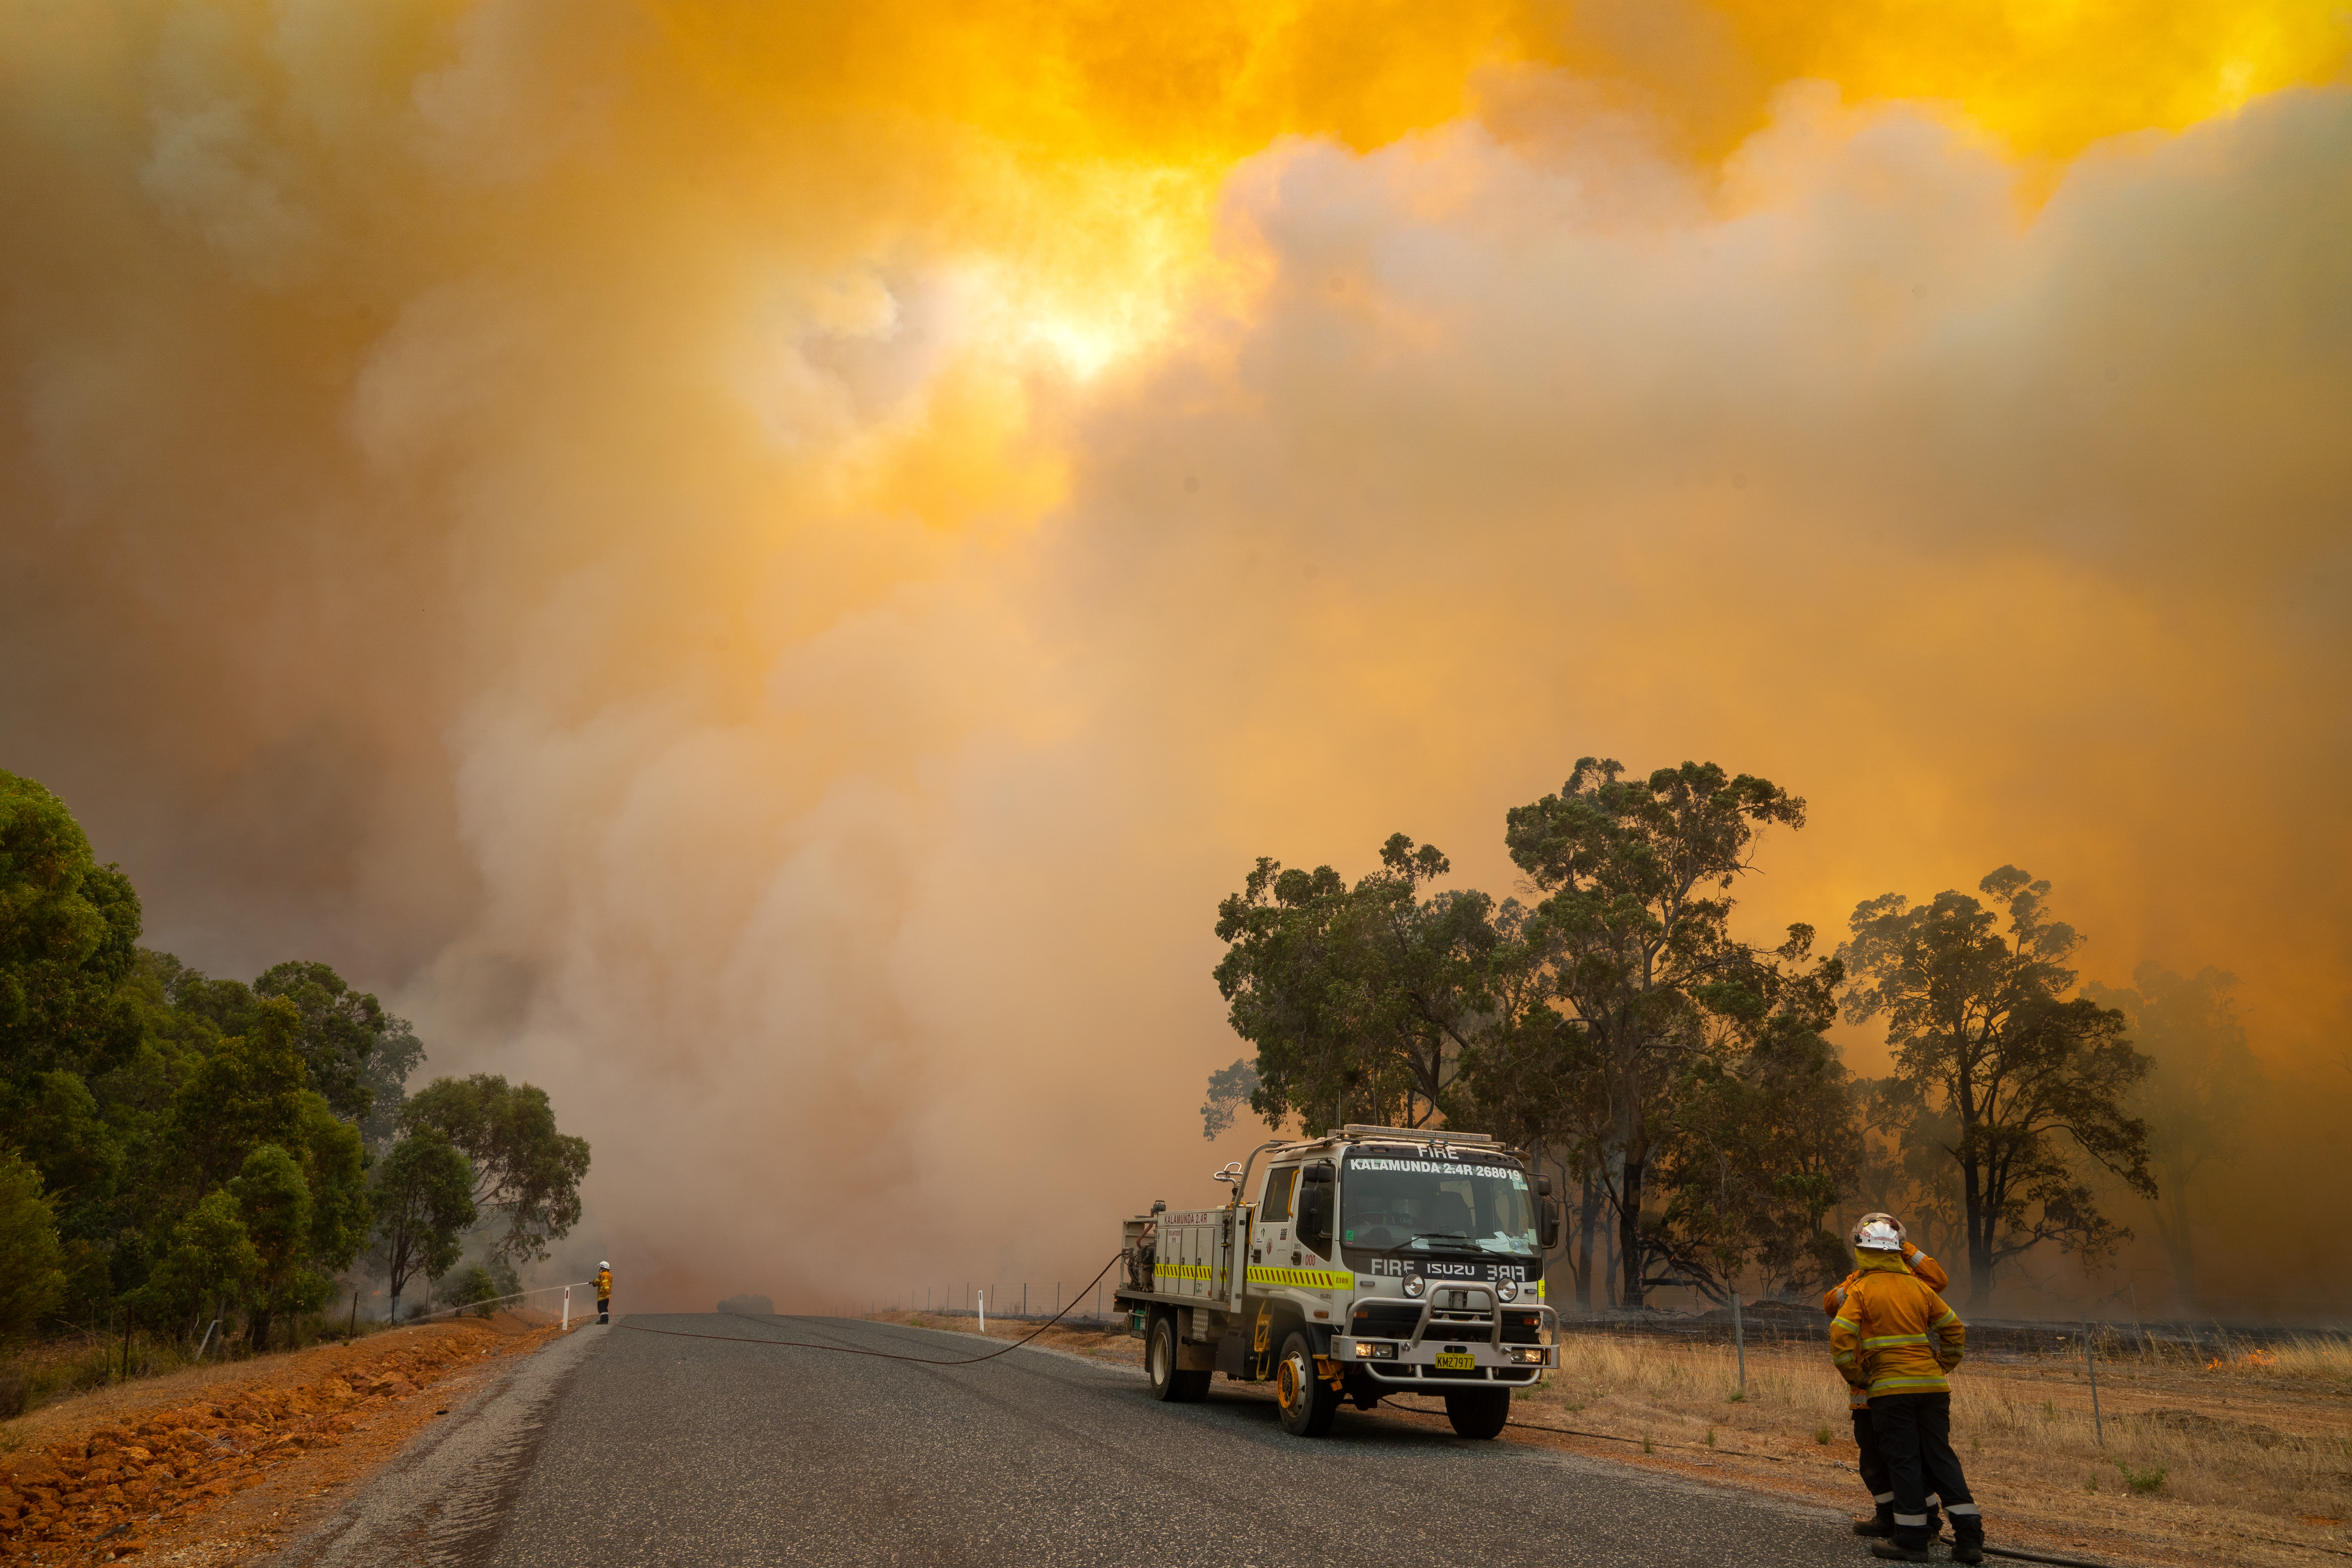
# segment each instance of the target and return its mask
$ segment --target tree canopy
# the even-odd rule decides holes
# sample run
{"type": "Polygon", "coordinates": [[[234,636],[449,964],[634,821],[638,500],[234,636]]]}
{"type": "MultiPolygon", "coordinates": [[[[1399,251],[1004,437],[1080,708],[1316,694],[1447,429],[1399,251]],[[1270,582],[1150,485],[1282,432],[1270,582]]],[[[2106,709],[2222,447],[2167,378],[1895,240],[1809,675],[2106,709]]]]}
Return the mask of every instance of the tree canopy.
{"type": "MultiPolygon", "coordinates": [[[[1507,813],[1505,841],[1513,860],[1546,896],[1535,910],[1551,998],[1592,1053],[1608,1122],[1605,1180],[1620,1229],[1621,1301],[1641,1304],[1656,1244],[1645,1237],[1643,1220],[1653,1142],[1670,1117],[1663,1098],[1704,1059],[1734,1048],[1764,1024],[1785,981],[1769,959],[1730,936],[1731,889],[1748,868],[1752,841],[1768,826],[1803,826],[1804,802],[1768,781],[1695,762],[1629,780],[1621,763],[1581,758],[1559,792],[1507,813]]],[[[1805,941],[1792,931],[1789,957],[1801,956],[1805,941]]]]}
{"type": "Polygon", "coordinates": [[[1792,1297],[1810,1293],[1850,1266],[1843,1214],[1899,1209],[1920,1235],[1967,1257],[1975,1303],[1983,1307],[1998,1270],[2047,1242],[2095,1266],[2131,1235],[2101,1206],[2103,1180],[2158,1201],[2158,1220],[2187,1280],[2185,1189],[2197,1168],[2225,1159],[2252,1068],[2222,974],[2182,978],[2144,966],[2131,993],[2081,987],[2068,963],[2081,938],[2049,911],[2050,885],[2010,866],[1986,876],[1977,897],[1951,890],[1920,906],[1894,892],[1858,906],[1835,954],[1817,956],[1813,927],[1791,923],[1777,944],[1755,944],[1736,931],[1737,891],[1768,831],[1805,826],[1805,802],[1769,780],[1696,761],[1635,776],[1614,760],[1581,758],[1559,791],[1503,813],[1503,846],[1536,896],[1531,904],[1442,886],[1451,868],[1440,851],[1395,834],[1360,879],[1263,858],[1216,911],[1225,952],[1213,972],[1235,1033],[1255,1048],[1209,1077],[1202,1131],[1216,1138],[1245,1104],[1272,1126],[1363,1120],[1404,1127],[1475,1125],[1527,1148],[1578,1195],[1566,1251],[1579,1302],[1641,1306],[1651,1289],[1679,1284],[1717,1299],[1745,1279],[1792,1297]],[[1895,1068],[1884,1080],[1854,1079],[1828,1036],[1839,1020],[1884,1023],[1895,1068]],[[2151,1060],[2125,1037],[2135,1027],[2181,1061],[2181,1072],[2150,1089],[2151,1060]]]}
{"type": "Polygon", "coordinates": [[[2128,1112],[2128,1099],[2152,1066],[2125,1037],[2126,1017],[2085,996],[2064,997],[2078,977],[2065,966],[2081,936],[2048,910],[2050,884],[2008,865],[1983,877],[1978,889],[2005,905],[2008,927],[1976,897],[1951,889],[1917,907],[1896,892],[1858,905],[1842,953],[1857,977],[1843,1004],[1851,1023],[1884,1017],[1895,1060],[1889,1131],[1899,1143],[1936,1148],[1958,1169],[1960,1231],[1967,1249],[1972,1303],[1987,1304],[1998,1268],[2046,1241],[2095,1258],[2110,1253],[2132,1234],[2107,1216],[2078,1165],[2078,1156],[2152,1199],[2158,1191],[2147,1163],[2147,1124],[2128,1112]]]}
{"type": "Polygon", "coordinates": [[[402,1115],[408,1132],[436,1131],[469,1161],[475,1181],[470,1199],[482,1218],[498,1222],[490,1246],[491,1256],[514,1263],[545,1257],[549,1243],[567,1234],[582,1215],[578,1185],[589,1168],[590,1152],[585,1139],[560,1133],[546,1091],[529,1084],[509,1086],[502,1076],[478,1074],[465,1079],[439,1079],[410,1100],[402,1115]]]}
{"type": "Polygon", "coordinates": [[[1422,892],[1451,868],[1442,852],[1396,833],[1380,849],[1381,868],[1349,885],[1328,865],[1307,873],[1261,858],[1238,892],[1220,904],[1216,931],[1229,950],[1213,972],[1236,1033],[1257,1047],[1251,1106],[1268,1120],[1326,1114],[1343,1121],[1350,1106],[1373,1120],[1416,1127],[1443,1111],[1459,1074],[1462,1053],[1489,1016],[1487,965],[1496,941],[1492,900],[1475,891],[1422,892]]]}
{"type": "Polygon", "coordinates": [[[1767,781],[1696,763],[1628,780],[1619,763],[1584,758],[1560,792],[1506,813],[1504,845],[1543,898],[1537,905],[1433,886],[1451,872],[1444,855],[1400,833],[1381,847],[1380,868],[1350,884],[1329,866],[1301,872],[1265,857],[1219,908],[1216,931],[1228,949],[1214,973],[1235,1032],[1257,1049],[1211,1078],[1203,1131],[1214,1137],[1244,1100],[1267,1121],[1363,1119],[1397,1125],[1454,1124],[1463,1116],[1550,1153],[1588,1194],[1577,1266],[1580,1289],[1590,1289],[1591,1224],[1603,1205],[1616,1221],[1620,1300],[1637,1305],[1649,1287],[1672,1280],[1715,1290],[1724,1271],[1762,1258],[1787,1278],[1822,1267],[1821,1215],[1836,1202],[1843,1164],[1747,1135],[1756,1116],[1823,1134],[1853,1117],[1843,1077],[1820,1031],[1835,1016],[1836,960],[1811,963],[1811,930],[1794,926],[1780,948],[1759,952],[1729,934],[1730,897],[1757,835],[1769,825],[1802,826],[1804,804],[1767,781]],[[1718,1176],[1734,1142],[1746,1162],[1737,1197],[1718,1176]]]}
{"type": "Polygon", "coordinates": [[[404,1114],[425,1049],[410,1025],[320,961],[276,963],[248,983],[207,976],[171,955],[141,948],[142,910],[128,877],[97,861],[86,836],[58,797],[31,781],[0,773],[0,1336],[115,1324],[129,1309],[144,1322],[187,1325],[226,1316],[256,1349],[270,1344],[277,1325],[320,1309],[382,1231],[381,1201],[414,1199],[391,1223],[416,1233],[403,1255],[407,1272],[437,1279],[471,1247],[499,1274],[509,1257],[535,1256],[578,1220],[587,1143],[560,1131],[545,1091],[496,1079],[444,1080],[425,1091],[436,1114],[464,1107],[457,1120],[491,1177],[495,1227],[477,1227],[471,1165],[441,1131],[404,1114]],[[414,1191],[385,1184],[384,1172],[406,1172],[414,1191]]]}

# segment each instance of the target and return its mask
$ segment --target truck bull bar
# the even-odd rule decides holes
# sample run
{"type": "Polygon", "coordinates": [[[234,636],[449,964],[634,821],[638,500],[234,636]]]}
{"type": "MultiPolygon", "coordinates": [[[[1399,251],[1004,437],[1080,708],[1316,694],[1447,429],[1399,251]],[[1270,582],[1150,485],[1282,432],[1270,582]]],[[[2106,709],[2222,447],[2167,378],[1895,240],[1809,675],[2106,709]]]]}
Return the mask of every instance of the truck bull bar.
{"type": "Polygon", "coordinates": [[[1487,1286],[1434,1287],[1426,1300],[1414,1303],[1392,1298],[1360,1303],[1349,1324],[1333,1328],[1328,1357],[1336,1363],[1357,1367],[1377,1383],[1423,1386],[1435,1391],[1465,1384],[1526,1384],[1559,1364],[1557,1313],[1540,1303],[1499,1304],[1487,1286]],[[1398,1309],[1417,1305],[1418,1310],[1408,1324],[1398,1309]]]}

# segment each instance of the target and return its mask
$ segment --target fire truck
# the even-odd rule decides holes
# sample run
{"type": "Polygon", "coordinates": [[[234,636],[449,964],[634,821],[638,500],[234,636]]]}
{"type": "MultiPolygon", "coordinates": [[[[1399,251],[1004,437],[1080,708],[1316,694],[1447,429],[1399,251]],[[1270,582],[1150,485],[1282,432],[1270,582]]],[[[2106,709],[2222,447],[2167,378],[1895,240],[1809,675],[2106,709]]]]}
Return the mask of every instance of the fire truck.
{"type": "Polygon", "coordinates": [[[1283,1427],[1299,1436],[1325,1435],[1344,1399],[1365,1410],[1395,1392],[1441,1396],[1456,1434],[1491,1439],[1507,1422],[1511,1393],[1558,1364],[1556,1314],[1544,1303],[1543,1257],[1558,1241],[1561,1216],[1548,1177],[1533,1173],[1521,1152],[1481,1133],[1349,1124],[1318,1139],[1267,1143],[1214,1174],[1231,1192],[1222,1206],[1171,1211],[1163,1201],[1123,1224],[1123,1273],[1115,1298],[1145,1343],[1150,1390],[1159,1400],[1200,1401],[1218,1372],[1234,1382],[1274,1384],[1283,1427]]]}

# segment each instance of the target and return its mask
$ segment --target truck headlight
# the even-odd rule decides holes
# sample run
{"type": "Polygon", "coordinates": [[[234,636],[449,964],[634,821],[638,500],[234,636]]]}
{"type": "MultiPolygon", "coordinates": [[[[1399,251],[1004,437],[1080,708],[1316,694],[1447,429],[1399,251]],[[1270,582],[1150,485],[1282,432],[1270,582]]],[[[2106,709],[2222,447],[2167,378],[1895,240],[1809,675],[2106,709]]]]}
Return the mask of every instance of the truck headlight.
{"type": "Polygon", "coordinates": [[[1524,1363],[1541,1364],[1544,1358],[1544,1352],[1539,1348],[1516,1348],[1513,1352],[1516,1360],[1524,1363]]]}
{"type": "Polygon", "coordinates": [[[1392,1343],[1368,1342],[1357,1342],[1355,1345],[1356,1357],[1360,1360],[1383,1359],[1395,1359],[1397,1347],[1392,1343]]]}
{"type": "Polygon", "coordinates": [[[1518,1292],[1517,1283],[1510,1279],[1505,1279],[1497,1282],[1496,1292],[1500,1301],[1507,1303],[1513,1301],[1518,1292]]]}
{"type": "Polygon", "coordinates": [[[1403,1293],[1409,1298],[1419,1299],[1424,1294],[1425,1284],[1422,1278],[1416,1274],[1406,1276],[1402,1285],[1403,1293]]]}

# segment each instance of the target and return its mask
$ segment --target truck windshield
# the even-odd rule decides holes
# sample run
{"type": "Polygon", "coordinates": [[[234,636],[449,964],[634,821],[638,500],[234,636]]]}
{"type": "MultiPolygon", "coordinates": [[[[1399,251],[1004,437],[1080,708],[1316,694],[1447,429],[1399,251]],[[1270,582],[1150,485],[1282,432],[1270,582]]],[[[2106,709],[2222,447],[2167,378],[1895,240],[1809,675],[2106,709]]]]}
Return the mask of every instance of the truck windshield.
{"type": "Polygon", "coordinates": [[[1517,1164],[1370,1154],[1349,1159],[1341,1184],[1343,1243],[1366,1249],[1474,1250],[1533,1258],[1538,1250],[1533,1196],[1528,1176],[1517,1164]]]}

